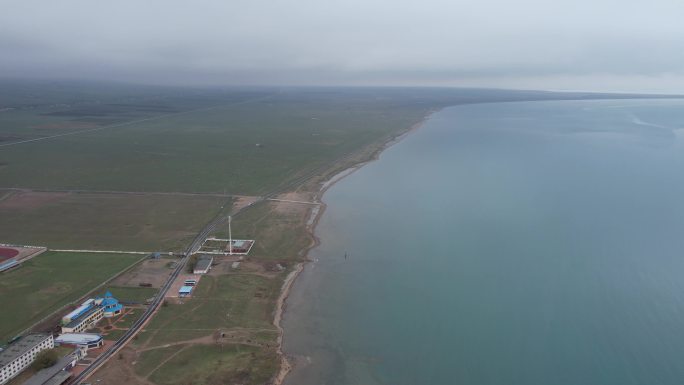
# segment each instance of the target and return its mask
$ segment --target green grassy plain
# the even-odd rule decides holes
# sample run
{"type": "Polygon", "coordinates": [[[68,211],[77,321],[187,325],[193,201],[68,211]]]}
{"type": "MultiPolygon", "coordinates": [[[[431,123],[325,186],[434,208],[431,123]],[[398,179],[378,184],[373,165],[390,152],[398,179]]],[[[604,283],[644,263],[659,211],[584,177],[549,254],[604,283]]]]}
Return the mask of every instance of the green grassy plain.
{"type": "MultiPolygon", "coordinates": [[[[341,95],[333,91],[304,92],[288,91],[239,103],[216,100],[221,107],[165,117],[104,130],[0,148],[0,187],[20,187],[50,189],[75,189],[141,191],[221,192],[252,195],[267,192],[313,169],[332,162],[338,158],[378,139],[411,126],[422,119],[434,105],[412,100],[406,96],[386,91],[349,92],[341,95]]],[[[90,106],[77,114],[66,108],[58,118],[84,119],[81,115],[99,106],[90,106]]],[[[0,113],[0,126],[11,126],[12,115],[0,113]]]]}
{"type": "Polygon", "coordinates": [[[12,196],[0,201],[0,242],[47,246],[51,248],[66,249],[152,251],[180,251],[221,208],[230,198],[206,196],[148,195],[24,192],[15,192],[12,196]]]}
{"type": "Polygon", "coordinates": [[[136,372],[141,375],[146,376],[155,383],[172,385],[199,384],[211,385],[230,384],[266,384],[277,368],[277,357],[273,351],[244,345],[196,345],[192,346],[176,347],[159,352],[149,351],[141,354],[140,363],[136,367],[136,372]],[[158,364],[165,359],[169,360],[159,367],[153,364],[158,364]]]}
{"type": "Polygon", "coordinates": [[[268,95],[267,91],[234,89],[229,92],[217,90],[148,86],[144,86],[97,83],[9,81],[3,79],[0,83],[0,143],[29,139],[118,124],[172,114],[183,113],[229,103],[234,103],[268,95]]]}
{"type": "MultiPolygon", "coordinates": [[[[241,213],[233,219],[232,224],[233,237],[237,239],[252,239],[257,240],[249,253],[252,258],[272,260],[295,260],[300,258],[299,252],[309,246],[312,241],[306,230],[306,219],[302,214],[284,213],[274,209],[275,203],[267,202],[262,202],[241,213]]],[[[223,224],[215,233],[219,237],[225,237],[227,233],[227,225],[223,224]]]]}
{"type": "Polygon", "coordinates": [[[192,297],[184,300],[182,304],[169,304],[161,308],[152,320],[139,335],[135,343],[139,347],[159,346],[168,343],[188,340],[210,335],[217,330],[239,327],[249,329],[276,330],[272,323],[272,315],[282,280],[253,275],[232,274],[218,276],[206,275],[201,279],[192,297]]]}
{"type": "Polygon", "coordinates": [[[9,339],[17,333],[51,313],[78,299],[101,283],[140,259],[141,255],[121,254],[105,254],[46,252],[26,262],[20,267],[0,274],[0,335],[0,342],[9,339]]]}

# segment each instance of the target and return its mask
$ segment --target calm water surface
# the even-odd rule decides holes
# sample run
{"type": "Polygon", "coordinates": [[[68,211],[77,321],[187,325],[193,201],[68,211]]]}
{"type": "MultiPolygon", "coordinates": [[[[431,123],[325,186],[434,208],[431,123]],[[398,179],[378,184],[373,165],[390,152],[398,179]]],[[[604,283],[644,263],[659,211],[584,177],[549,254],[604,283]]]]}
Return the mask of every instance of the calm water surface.
{"type": "Polygon", "coordinates": [[[382,158],[344,179],[324,195],[329,206],[317,230],[322,244],[311,253],[316,262],[309,265],[293,289],[285,319],[285,351],[300,358],[288,385],[352,384],[580,385],[683,384],[684,375],[684,101],[568,101],[490,104],[452,107],[434,115],[425,126],[382,154],[382,158]]]}

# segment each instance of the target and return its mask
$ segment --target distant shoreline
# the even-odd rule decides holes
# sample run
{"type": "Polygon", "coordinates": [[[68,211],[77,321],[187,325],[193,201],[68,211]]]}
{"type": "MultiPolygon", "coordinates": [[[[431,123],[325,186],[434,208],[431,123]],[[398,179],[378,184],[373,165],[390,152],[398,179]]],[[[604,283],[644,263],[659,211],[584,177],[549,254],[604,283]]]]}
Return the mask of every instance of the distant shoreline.
{"type": "Polygon", "coordinates": [[[315,200],[320,201],[319,210],[312,209],[309,213],[308,224],[306,230],[312,241],[308,246],[300,252],[305,256],[305,260],[296,264],[293,270],[288,274],[282,286],[280,295],[277,301],[273,324],[278,329],[277,350],[281,363],[280,368],[274,379],[273,385],[282,385],[290,372],[295,369],[296,365],[283,349],[283,337],[285,332],[282,323],[287,307],[287,301],[294,283],[310,261],[309,253],[320,244],[320,239],[316,236],[315,231],[322,216],[326,210],[327,206],[322,200],[325,193],[338,182],[360,169],[367,164],[378,160],[382,152],[396,144],[421,127],[436,113],[443,109],[437,108],[428,111],[422,119],[407,129],[374,145],[371,145],[359,152],[360,159],[347,165],[343,162],[334,166],[331,170],[344,167],[341,171],[332,173],[329,177],[325,176],[323,181],[319,182],[320,187],[315,196],[315,200]]]}

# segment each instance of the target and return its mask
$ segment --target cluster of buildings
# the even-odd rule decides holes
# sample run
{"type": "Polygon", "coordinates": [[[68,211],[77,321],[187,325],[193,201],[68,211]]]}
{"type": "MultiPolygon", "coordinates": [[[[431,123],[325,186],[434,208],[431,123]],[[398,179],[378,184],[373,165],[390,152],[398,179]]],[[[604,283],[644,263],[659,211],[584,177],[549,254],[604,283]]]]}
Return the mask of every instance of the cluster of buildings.
{"type": "MultiPolygon", "coordinates": [[[[193,274],[197,275],[201,275],[209,273],[213,265],[214,257],[210,255],[204,255],[198,256],[198,258],[193,267],[193,274]]],[[[197,279],[193,278],[185,280],[183,284],[178,291],[178,298],[184,298],[190,296],[198,282],[198,276],[197,279]]]]}
{"type": "Polygon", "coordinates": [[[0,351],[0,385],[7,383],[32,364],[38,353],[44,350],[53,348],[57,345],[73,347],[75,351],[63,357],[54,365],[39,371],[24,384],[27,385],[60,385],[67,381],[71,374],[68,370],[74,367],[79,360],[86,356],[88,350],[102,347],[104,343],[103,337],[99,334],[82,332],[93,327],[103,318],[110,318],[122,313],[123,307],[108,290],[103,296],[89,299],[72,311],[64,316],[61,321],[61,334],[55,339],[51,333],[39,333],[26,335],[9,344],[5,349],[0,351]]]}
{"type": "Polygon", "coordinates": [[[4,384],[31,365],[39,352],[46,349],[50,349],[54,347],[54,340],[52,334],[31,334],[25,336],[9,345],[6,349],[0,352],[0,384],[4,384]]]}
{"type": "Polygon", "coordinates": [[[62,333],[78,333],[90,329],[103,318],[110,318],[122,313],[123,307],[115,297],[108,290],[104,296],[90,299],[84,302],[77,308],[62,318],[62,333]]]}
{"type": "MultiPolygon", "coordinates": [[[[59,339],[54,339],[51,333],[37,333],[24,336],[10,345],[4,350],[0,352],[0,384],[5,384],[18,375],[33,363],[37,356],[40,352],[54,347],[60,343],[59,339]]],[[[47,368],[40,370],[25,382],[24,385],[60,385],[65,383],[72,376],[70,371],[76,364],[76,363],[87,355],[87,348],[77,344],[63,344],[74,347],[74,351],[62,357],[53,365],[47,368]]]]}

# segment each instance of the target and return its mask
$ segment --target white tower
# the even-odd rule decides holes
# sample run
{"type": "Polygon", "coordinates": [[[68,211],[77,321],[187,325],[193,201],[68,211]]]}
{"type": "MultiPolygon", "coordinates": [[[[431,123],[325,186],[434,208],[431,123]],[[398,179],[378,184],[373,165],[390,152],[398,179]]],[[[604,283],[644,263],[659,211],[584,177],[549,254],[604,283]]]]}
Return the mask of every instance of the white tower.
{"type": "Polygon", "coordinates": [[[231,222],[232,218],[230,215],[228,219],[229,229],[229,255],[232,255],[232,237],[231,222]]]}

